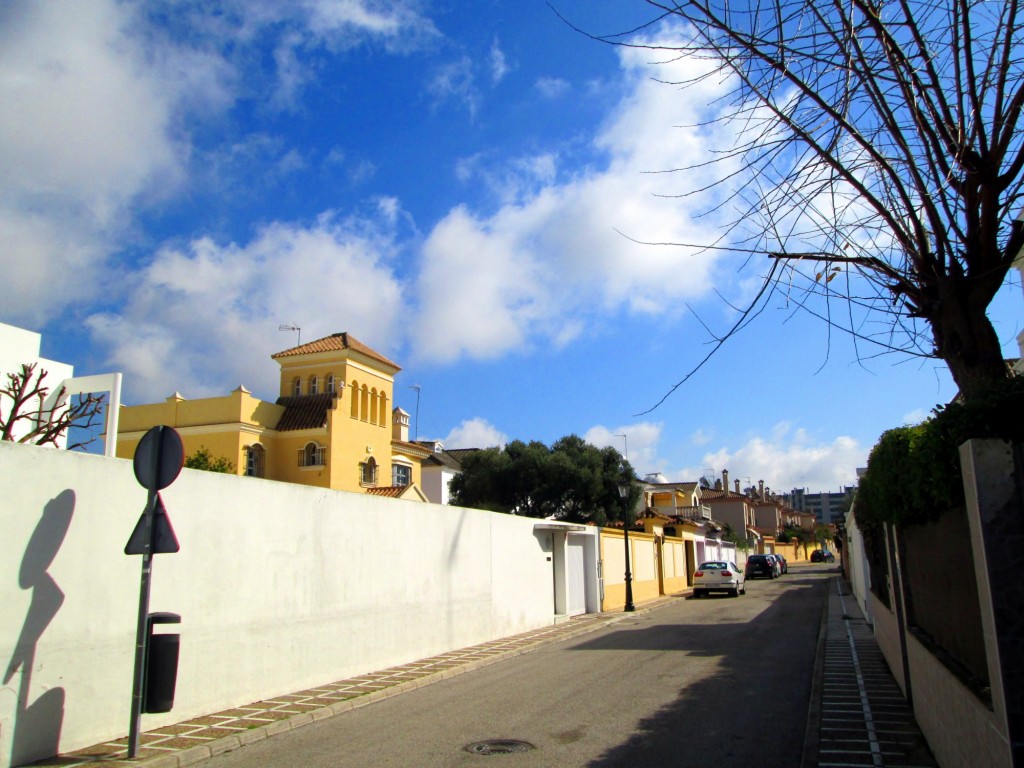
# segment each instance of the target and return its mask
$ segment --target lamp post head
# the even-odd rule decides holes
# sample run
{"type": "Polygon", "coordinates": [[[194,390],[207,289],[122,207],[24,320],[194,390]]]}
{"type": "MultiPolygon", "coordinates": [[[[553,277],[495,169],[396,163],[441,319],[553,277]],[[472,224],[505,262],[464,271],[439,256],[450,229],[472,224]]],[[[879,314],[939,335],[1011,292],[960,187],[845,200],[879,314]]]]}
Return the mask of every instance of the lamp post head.
{"type": "Polygon", "coordinates": [[[631,486],[627,483],[622,483],[618,485],[618,489],[621,499],[625,500],[629,497],[631,486]]]}

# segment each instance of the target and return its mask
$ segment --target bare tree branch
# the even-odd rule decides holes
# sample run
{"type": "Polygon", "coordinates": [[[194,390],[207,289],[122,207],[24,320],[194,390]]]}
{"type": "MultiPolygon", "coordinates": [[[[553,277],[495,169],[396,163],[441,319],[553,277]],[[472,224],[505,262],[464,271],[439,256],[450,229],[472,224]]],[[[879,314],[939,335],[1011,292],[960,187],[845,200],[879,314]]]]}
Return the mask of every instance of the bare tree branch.
{"type": "Polygon", "coordinates": [[[100,424],[106,397],[101,395],[88,394],[69,403],[63,385],[56,393],[51,406],[46,405],[51,389],[44,383],[48,373],[42,369],[36,374],[37,363],[22,365],[19,373],[7,373],[7,384],[0,389],[0,440],[41,445],[58,445],[61,438],[66,435],[72,426],[82,429],[87,438],[67,446],[69,450],[84,448],[96,440],[96,435],[90,431],[100,424]]]}
{"type": "MultiPolygon", "coordinates": [[[[1024,203],[1024,27],[1018,0],[765,0],[748,4],[727,0],[644,0],[654,11],[651,21],[625,34],[592,37],[614,45],[650,49],[673,61],[687,56],[713,64],[688,80],[663,82],[681,89],[712,76],[732,85],[702,128],[732,125],[737,137],[733,146],[714,156],[688,158],[669,172],[688,171],[675,197],[702,200],[715,193],[702,212],[735,216],[711,242],[687,244],[690,248],[768,257],[774,283],[794,306],[853,336],[858,351],[860,341],[913,355],[929,354],[944,361],[965,396],[1007,376],[1000,343],[986,311],[1024,244],[1024,222],[1013,221],[1024,203]],[[846,301],[846,311],[834,313],[833,301],[846,301]],[[721,173],[709,181],[707,170],[717,166],[721,173]]],[[[766,283],[738,323],[723,334],[712,334],[715,349],[669,390],[666,397],[689,379],[774,291],[766,283]]]]}

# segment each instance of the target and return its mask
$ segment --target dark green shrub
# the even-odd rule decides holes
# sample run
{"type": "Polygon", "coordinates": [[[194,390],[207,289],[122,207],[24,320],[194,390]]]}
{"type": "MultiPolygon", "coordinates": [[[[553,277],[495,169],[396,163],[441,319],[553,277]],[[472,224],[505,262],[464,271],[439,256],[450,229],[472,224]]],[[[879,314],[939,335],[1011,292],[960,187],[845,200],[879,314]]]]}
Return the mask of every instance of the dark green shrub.
{"type": "Polygon", "coordinates": [[[993,438],[1018,443],[1024,441],[1024,377],[1014,377],[969,401],[957,401],[935,409],[932,417],[919,425],[896,428],[885,432],[870,453],[866,475],[860,481],[857,496],[857,523],[867,531],[875,530],[882,522],[907,525],[934,520],[944,512],[965,503],[959,459],[959,446],[967,440],[993,438]]]}

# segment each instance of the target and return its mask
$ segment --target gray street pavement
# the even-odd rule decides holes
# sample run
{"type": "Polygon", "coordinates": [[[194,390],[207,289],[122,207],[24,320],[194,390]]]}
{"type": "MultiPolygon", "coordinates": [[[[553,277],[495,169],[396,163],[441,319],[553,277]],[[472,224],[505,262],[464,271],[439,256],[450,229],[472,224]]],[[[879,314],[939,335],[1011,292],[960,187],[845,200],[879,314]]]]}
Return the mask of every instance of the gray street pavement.
{"type": "Polygon", "coordinates": [[[478,766],[482,761],[499,761],[504,766],[704,766],[711,763],[793,766],[800,765],[818,636],[830,571],[806,567],[780,580],[751,582],[746,597],[675,600],[654,611],[629,617],[583,636],[546,644],[533,652],[259,742],[211,759],[208,768],[289,767],[478,766]],[[500,750],[520,745],[526,751],[487,755],[470,749],[482,742],[500,750]]]}
{"type": "Polygon", "coordinates": [[[799,565],[781,580],[749,582],[748,594],[739,598],[663,598],[639,607],[637,614],[591,614],[560,624],[223,711],[143,733],[140,757],[128,761],[123,738],[36,763],[39,767],[225,768],[317,766],[491,766],[702,766],[718,762],[785,768],[929,768],[936,765],[857,605],[833,565],[799,565]]]}

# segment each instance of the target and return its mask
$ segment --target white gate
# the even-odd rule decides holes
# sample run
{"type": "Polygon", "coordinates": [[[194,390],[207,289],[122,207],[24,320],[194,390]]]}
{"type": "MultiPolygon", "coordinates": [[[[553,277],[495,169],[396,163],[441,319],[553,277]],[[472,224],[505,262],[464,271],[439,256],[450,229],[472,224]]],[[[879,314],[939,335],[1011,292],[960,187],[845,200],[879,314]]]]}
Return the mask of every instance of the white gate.
{"type": "Polygon", "coordinates": [[[571,616],[586,613],[586,597],[584,555],[584,536],[569,534],[567,540],[568,614],[571,616]]]}

